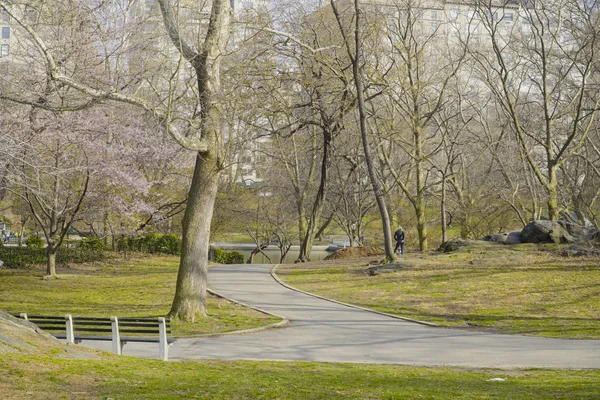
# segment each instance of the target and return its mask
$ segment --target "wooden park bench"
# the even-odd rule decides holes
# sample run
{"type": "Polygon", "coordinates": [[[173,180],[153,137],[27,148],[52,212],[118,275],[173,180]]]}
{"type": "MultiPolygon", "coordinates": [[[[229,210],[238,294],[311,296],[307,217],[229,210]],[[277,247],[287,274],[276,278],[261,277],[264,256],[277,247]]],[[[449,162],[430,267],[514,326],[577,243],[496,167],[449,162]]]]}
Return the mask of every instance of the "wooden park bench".
{"type": "Polygon", "coordinates": [[[24,313],[15,316],[32,322],[58,339],[65,339],[69,343],[78,344],[85,340],[106,341],[112,341],[112,352],[121,355],[123,347],[127,342],[138,342],[159,343],[159,358],[168,361],[168,347],[176,340],[172,338],[167,338],[167,334],[171,334],[170,325],[170,319],[162,317],[154,318],[118,318],[114,316],[107,318],[86,317],[67,315],[63,317],[57,316],[28,315],[24,313]],[[104,335],[110,332],[110,336],[104,335]]]}

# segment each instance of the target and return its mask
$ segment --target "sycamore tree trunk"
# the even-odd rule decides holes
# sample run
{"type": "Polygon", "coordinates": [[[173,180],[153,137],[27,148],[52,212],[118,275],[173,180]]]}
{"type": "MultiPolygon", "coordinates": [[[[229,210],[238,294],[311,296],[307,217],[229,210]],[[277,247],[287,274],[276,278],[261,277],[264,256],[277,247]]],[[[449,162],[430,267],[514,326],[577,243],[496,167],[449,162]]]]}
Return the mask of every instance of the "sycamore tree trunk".
{"type": "Polygon", "coordinates": [[[206,305],[205,307],[207,284],[208,254],[211,223],[220,174],[220,169],[217,156],[213,154],[199,154],[197,154],[193,178],[189,191],[187,207],[183,219],[182,246],[180,264],[177,278],[176,291],[169,316],[194,322],[196,318],[206,316],[206,305]]]}
{"type": "MultiPolygon", "coordinates": [[[[221,106],[219,102],[221,93],[220,64],[228,40],[231,11],[230,2],[226,0],[212,0],[211,15],[205,38],[199,49],[195,49],[187,43],[180,33],[180,28],[186,28],[178,25],[176,14],[172,10],[168,0],[158,0],[166,29],[174,46],[195,70],[200,112],[189,117],[200,123],[200,129],[195,138],[199,147],[186,209],[182,223],[182,249],[175,294],[169,316],[182,320],[194,322],[197,318],[206,316],[206,302],[208,256],[210,235],[210,228],[221,170],[223,169],[222,150],[223,143],[221,106]]],[[[186,139],[178,134],[180,144],[189,149],[186,139]]],[[[171,134],[175,134],[175,125],[167,124],[171,134]]]]}

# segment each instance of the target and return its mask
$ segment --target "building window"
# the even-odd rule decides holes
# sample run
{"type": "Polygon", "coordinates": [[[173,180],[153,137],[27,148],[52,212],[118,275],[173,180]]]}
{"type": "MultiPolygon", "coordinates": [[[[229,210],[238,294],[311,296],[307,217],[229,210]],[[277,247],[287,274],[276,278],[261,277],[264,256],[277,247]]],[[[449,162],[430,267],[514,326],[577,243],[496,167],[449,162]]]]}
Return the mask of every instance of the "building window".
{"type": "Polygon", "coordinates": [[[505,13],[503,16],[502,20],[508,22],[512,22],[513,20],[513,13],[505,13]]]}
{"type": "Polygon", "coordinates": [[[470,23],[469,26],[469,34],[473,35],[477,35],[479,32],[479,24],[477,23],[470,23]]]}
{"type": "Polygon", "coordinates": [[[0,20],[4,21],[5,22],[10,22],[10,15],[3,9],[1,10],[0,11],[0,20]]]}
{"type": "Polygon", "coordinates": [[[431,23],[430,26],[430,35],[435,35],[438,29],[438,24],[436,23],[431,23]]]}
{"type": "Polygon", "coordinates": [[[7,44],[2,44],[4,45],[0,45],[0,57],[5,57],[9,55],[9,45],[7,44]]]}
{"type": "Polygon", "coordinates": [[[2,27],[2,39],[9,39],[10,37],[10,27],[2,27]]]}
{"type": "Polygon", "coordinates": [[[480,19],[480,15],[478,11],[469,11],[468,14],[468,19],[473,20],[478,20],[480,19]]]}

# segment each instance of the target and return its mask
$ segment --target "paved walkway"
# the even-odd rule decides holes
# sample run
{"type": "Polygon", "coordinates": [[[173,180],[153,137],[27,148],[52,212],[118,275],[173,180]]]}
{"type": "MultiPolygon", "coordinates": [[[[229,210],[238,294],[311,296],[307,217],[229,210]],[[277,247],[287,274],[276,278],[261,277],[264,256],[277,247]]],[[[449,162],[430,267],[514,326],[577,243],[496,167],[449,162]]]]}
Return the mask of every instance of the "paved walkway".
{"type": "MultiPolygon", "coordinates": [[[[224,265],[211,268],[209,275],[209,286],[217,292],[227,297],[282,316],[292,321],[287,327],[247,334],[189,339],[179,339],[170,349],[170,359],[211,358],[229,360],[243,359],[260,360],[298,360],[332,362],[379,363],[419,365],[437,365],[510,368],[515,367],[590,368],[600,368],[600,340],[570,340],[539,338],[510,335],[491,334],[425,326],[345,306],[288,289],[276,282],[270,274],[271,265],[224,265]]],[[[152,350],[132,343],[124,346],[124,354],[142,356],[156,357],[152,350]]]]}

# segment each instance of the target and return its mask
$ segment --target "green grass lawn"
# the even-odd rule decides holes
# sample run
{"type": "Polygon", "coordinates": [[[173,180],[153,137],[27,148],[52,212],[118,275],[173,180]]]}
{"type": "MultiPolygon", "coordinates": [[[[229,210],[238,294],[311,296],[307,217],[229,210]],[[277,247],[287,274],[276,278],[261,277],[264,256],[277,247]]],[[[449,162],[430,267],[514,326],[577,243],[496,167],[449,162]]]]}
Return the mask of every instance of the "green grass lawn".
{"type": "MultiPolygon", "coordinates": [[[[173,256],[137,255],[126,259],[115,255],[102,262],[74,265],[69,268],[57,269],[61,279],[43,280],[44,269],[0,269],[0,310],[12,313],[21,313],[51,315],[63,315],[68,314],[86,316],[108,317],[114,315],[120,317],[147,317],[164,316],[169,312],[174,293],[179,258],[173,256]]],[[[173,336],[181,336],[224,332],[257,327],[279,322],[280,319],[243,307],[222,299],[210,297],[207,302],[209,316],[193,324],[173,321],[173,336]]]]}
{"type": "Polygon", "coordinates": [[[561,258],[558,248],[550,246],[539,248],[527,245],[507,247],[490,245],[451,253],[408,254],[400,260],[398,269],[381,270],[374,276],[368,275],[366,264],[348,261],[343,265],[314,264],[310,265],[295,264],[280,267],[277,272],[284,281],[303,290],[346,302],[406,317],[454,327],[473,327],[540,336],[574,338],[600,338],[600,258],[561,258]]]}
{"type": "Polygon", "coordinates": [[[8,355],[0,357],[0,398],[5,399],[322,399],[536,399],[600,399],[600,370],[472,370],[452,368],[426,368],[386,365],[342,364],[298,362],[206,361],[170,362],[114,356],[99,360],[73,360],[61,358],[59,354],[52,356],[8,355]],[[500,377],[505,381],[489,381],[500,377]]]}

